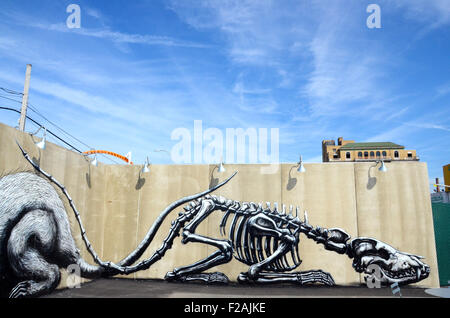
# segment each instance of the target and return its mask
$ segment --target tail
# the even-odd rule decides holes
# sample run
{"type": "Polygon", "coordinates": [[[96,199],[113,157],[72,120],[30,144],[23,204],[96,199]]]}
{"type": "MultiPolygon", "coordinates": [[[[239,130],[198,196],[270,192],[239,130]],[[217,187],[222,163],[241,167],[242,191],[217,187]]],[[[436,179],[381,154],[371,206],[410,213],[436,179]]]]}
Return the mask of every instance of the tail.
{"type": "Polygon", "coordinates": [[[237,170],[233,175],[228,178],[224,181],[214,187],[207,190],[203,192],[193,195],[185,197],[174,202],[167,207],[159,216],[147,233],[145,237],[136,249],[120,262],[120,266],[127,266],[134,263],[145,251],[146,249],[152,241],[159,228],[169,213],[178,207],[190,201],[197,199],[210,193],[216,190],[224,185],[230,181],[237,173],[237,170]]]}
{"type": "Polygon", "coordinates": [[[79,265],[80,272],[80,276],[84,278],[93,279],[99,278],[103,276],[105,276],[104,275],[106,271],[104,267],[96,265],[92,265],[88,263],[80,256],[77,262],[78,267],[79,265]]]}
{"type": "MultiPolygon", "coordinates": [[[[169,213],[181,205],[201,197],[214,191],[226,184],[237,174],[237,171],[226,180],[212,188],[200,193],[185,197],[172,203],[161,213],[148,232],[143,240],[134,251],[117,264],[110,262],[103,262],[93,248],[87,236],[78,211],[76,208],[72,199],[63,185],[58,182],[55,178],[43,170],[35,163],[31,159],[28,154],[20,145],[16,139],[17,144],[26,160],[38,171],[58,187],[67,199],[74,213],[79,226],[82,238],[88,251],[91,255],[96,263],[102,267],[90,265],[81,258],[77,261],[80,267],[82,276],[88,278],[94,278],[102,276],[112,276],[118,274],[124,274],[134,272],[143,267],[137,267],[127,268],[129,265],[134,263],[145,251],[152,241],[162,223],[169,213]]],[[[149,263],[144,261],[147,265],[149,263]]]]}

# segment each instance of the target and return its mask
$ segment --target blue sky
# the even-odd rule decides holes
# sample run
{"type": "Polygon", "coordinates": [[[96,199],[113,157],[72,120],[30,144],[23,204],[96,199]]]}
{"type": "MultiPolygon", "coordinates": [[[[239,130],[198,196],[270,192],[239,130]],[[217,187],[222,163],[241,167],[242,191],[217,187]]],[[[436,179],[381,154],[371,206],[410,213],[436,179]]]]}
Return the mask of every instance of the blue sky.
{"type": "MultiPolygon", "coordinates": [[[[442,166],[450,162],[450,2],[446,0],[320,0],[276,0],[205,1],[201,0],[135,1],[20,1],[2,0],[0,6],[0,86],[22,92],[26,63],[33,64],[29,102],[45,116],[93,148],[109,150],[124,154],[132,150],[134,163],[143,163],[147,155],[153,163],[171,163],[170,156],[154,149],[171,149],[176,143],[170,135],[178,126],[193,130],[194,120],[202,120],[204,128],[218,128],[225,134],[225,128],[279,128],[280,162],[296,162],[300,153],[307,162],[321,162],[321,140],[340,137],[360,141],[392,141],[418,151],[421,160],[428,163],[430,179],[442,176],[442,166]],[[381,29],[370,29],[366,27],[367,5],[377,3],[381,9],[381,29]],[[66,7],[73,3],[81,7],[81,29],[68,29],[66,7]]],[[[0,121],[14,127],[17,122],[17,114],[1,111],[0,121]]],[[[1,106],[20,107],[16,102],[0,97],[1,106]]],[[[83,150],[88,150],[74,140],[68,139],[83,150]]],[[[44,123],[35,113],[29,112],[30,116],[44,123]]],[[[18,99],[1,91],[0,96],[18,99]]],[[[36,130],[29,123],[28,131],[36,130]]]]}

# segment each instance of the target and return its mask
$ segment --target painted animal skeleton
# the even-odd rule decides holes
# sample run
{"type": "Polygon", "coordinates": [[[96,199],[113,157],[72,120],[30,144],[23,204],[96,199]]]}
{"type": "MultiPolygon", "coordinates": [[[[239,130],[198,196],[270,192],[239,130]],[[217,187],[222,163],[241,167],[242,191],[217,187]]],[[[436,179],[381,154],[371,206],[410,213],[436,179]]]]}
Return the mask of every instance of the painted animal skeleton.
{"type": "Polygon", "coordinates": [[[58,285],[60,278],[60,268],[67,268],[71,263],[80,266],[81,276],[88,278],[108,277],[120,274],[127,274],[146,269],[162,258],[171,247],[175,238],[181,235],[183,244],[194,242],[206,244],[218,249],[211,255],[191,265],[176,268],[166,274],[165,279],[171,281],[197,281],[227,283],[228,279],[223,273],[205,273],[208,269],[229,262],[234,258],[250,267],[248,271],[240,274],[237,280],[242,283],[263,283],[289,282],[300,284],[319,283],[332,286],[334,281],[331,275],[321,270],[294,271],[301,263],[298,248],[300,233],[320,244],[324,244],[325,249],[346,255],[353,259],[353,267],[357,272],[371,274],[370,265],[378,265],[381,274],[380,281],[384,284],[398,283],[407,284],[418,282],[428,277],[431,269],[420,260],[420,256],[401,252],[389,245],[373,238],[352,238],[339,228],[325,229],[309,225],[306,211],[302,221],[298,216],[299,208],[290,207],[288,213],[284,204],[280,210],[276,203],[272,209],[270,202],[265,205],[248,202],[241,202],[210,194],[230,181],[236,173],[223,182],[208,190],[173,202],[160,214],[136,249],[118,263],[104,262],[99,258],[88,239],[78,211],[66,190],[61,184],[32,161],[26,152],[19,146],[24,156],[42,176],[26,172],[8,175],[0,179],[0,282],[2,289],[12,287],[9,297],[25,297],[42,295],[50,292],[58,285]],[[97,265],[90,265],[81,257],[71,234],[69,222],[62,201],[54,188],[45,178],[55,184],[67,198],[80,227],[82,239],[97,265]],[[186,205],[172,223],[166,238],[150,258],[137,262],[149,246],[165,218],[174,210],[182,205],[186,205]],[[224,213],[218,229],[225,234],[228,229],[228,240],[208,237],[197,234],[196,229],[210,214],[217,211],[224,213]]]}

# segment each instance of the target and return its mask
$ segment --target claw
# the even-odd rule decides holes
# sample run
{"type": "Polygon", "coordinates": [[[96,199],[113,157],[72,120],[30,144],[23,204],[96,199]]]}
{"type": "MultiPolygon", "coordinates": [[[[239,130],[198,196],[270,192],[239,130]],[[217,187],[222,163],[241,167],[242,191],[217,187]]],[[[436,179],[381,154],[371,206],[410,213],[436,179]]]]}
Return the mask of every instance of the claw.
{"type": "Polygon", "coordinates": [[[21,282],[14,287],[11,291],[9,295],[9,298],[17,298],[24,297],[28,295],[28,290],[30,286],[30,282],[26,281],[22,282],[21,282]]]}

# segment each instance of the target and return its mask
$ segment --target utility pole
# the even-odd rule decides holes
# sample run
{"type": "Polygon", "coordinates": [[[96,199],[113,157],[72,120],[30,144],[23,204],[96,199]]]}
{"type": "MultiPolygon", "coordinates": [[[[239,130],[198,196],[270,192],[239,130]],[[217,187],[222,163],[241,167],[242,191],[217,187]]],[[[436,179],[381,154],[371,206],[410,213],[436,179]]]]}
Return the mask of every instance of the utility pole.
{"type": "Polygon", "coordinates": [[[25,81],[23,94],[22,101],[21,114],[19,122],[19,128],[20,132],[25,130],[25,125],[27,109],[28,104],[29,88],[30,83],[31,69],[32,65],[31,64],[27,64],[25,81]]]}

